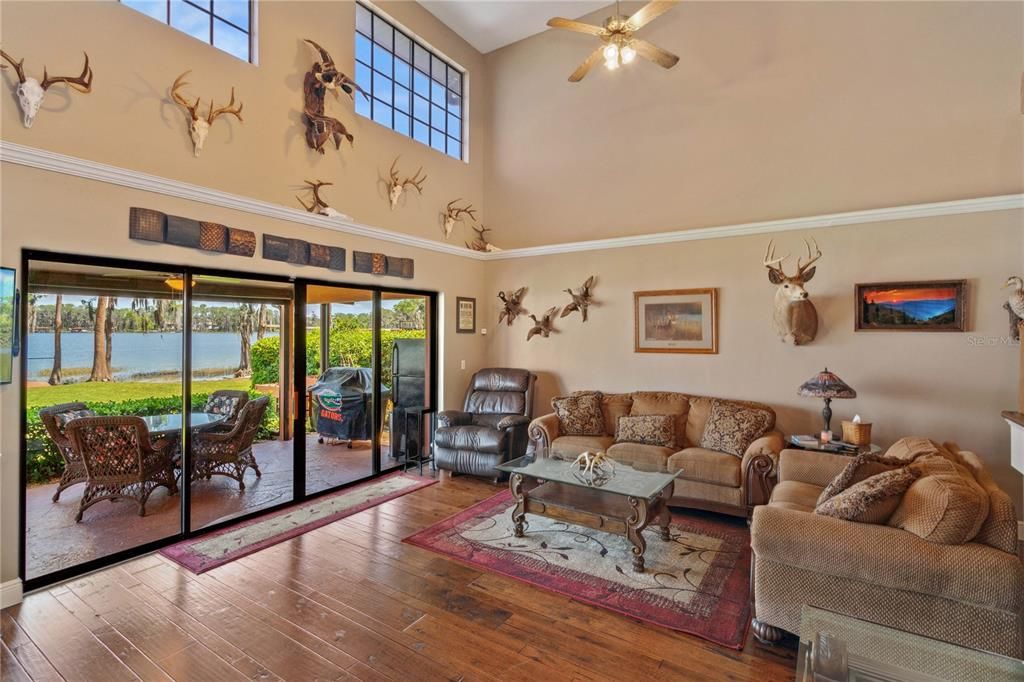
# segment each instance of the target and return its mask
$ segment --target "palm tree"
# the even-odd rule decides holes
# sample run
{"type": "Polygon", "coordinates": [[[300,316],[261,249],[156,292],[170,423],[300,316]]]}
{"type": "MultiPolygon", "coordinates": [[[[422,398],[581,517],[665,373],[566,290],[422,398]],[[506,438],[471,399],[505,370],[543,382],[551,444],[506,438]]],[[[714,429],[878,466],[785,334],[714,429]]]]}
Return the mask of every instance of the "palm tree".
{"type": "Polygon", "coordinates": [[[63,327],[62,310],[62,295],[57,293],[56,298],[54,316],[54,347],[53,364],[48,382],[51,385],[58,385],[62,384],[62,363],[61,336],[63,327]]]}
{"type": "Polygon", "coordinates": [[[110,296],[99,296],[94,311],[94,344],[93,363],[89,381],[107,382],[112,380],[107,353],[107,340],[106,331],[110,296]]]}

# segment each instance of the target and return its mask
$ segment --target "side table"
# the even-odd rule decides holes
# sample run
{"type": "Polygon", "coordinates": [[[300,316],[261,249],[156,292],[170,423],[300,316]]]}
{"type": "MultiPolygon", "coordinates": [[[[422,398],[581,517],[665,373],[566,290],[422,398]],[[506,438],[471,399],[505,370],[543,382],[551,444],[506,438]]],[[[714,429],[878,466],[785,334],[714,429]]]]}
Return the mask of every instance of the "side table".
{"type": "Polygon", "coordinates": [[[873,443],[868,445],[860,446],[855,446],[857,449],[839,448],[833,446],[834,441],[828,443],[824,443],[817,441],[813,444],[795,443],[791,441],[786,441],[786,448],[830,453],[853,457],[860,454],[879,454],[884,450],[878,445],[873,443]]]}

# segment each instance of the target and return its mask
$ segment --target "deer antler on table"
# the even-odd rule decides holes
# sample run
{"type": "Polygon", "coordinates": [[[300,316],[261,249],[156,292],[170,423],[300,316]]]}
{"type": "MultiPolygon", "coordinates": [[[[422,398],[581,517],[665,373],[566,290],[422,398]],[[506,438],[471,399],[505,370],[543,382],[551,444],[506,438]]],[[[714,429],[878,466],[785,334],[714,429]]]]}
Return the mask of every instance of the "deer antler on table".
{"type": "MultiPolygon", "coordinates": [[[[30,129],[45,97],[47,90],[55,84],[63,83],[73,89],[83,93],[91,93],[93,78],[93,74],[90,64],[88,53],[84,53],[84,65],[80,76],[49,76],[45,65],[42,82],[26,74],[24,68],[24,59],[15,61],[9,54],[0,49],[0,56],[10,64],[14,69],[18,79],[16,93],[23,116],[23,126],[30,129]]],[[[6,65],[0,64],[0,69],[7,69],[6,65]]]]}
{"type": "Polygon", "coordinates": [[[198,112],[201,98],[197,97],[194,103],[190,103],[179,91],[188,84],[184,79],[191,71],[187,70],[176,78],[171,88],[171,97],[188,112],[190,118],[189,125],[189,133],[194,147],[194,156],[200,156],[211,126],[221,116],[229,115],[237,118],[239,122],[244,122],[241,114],[243,106],[241,102],[235,105],[235,88],[231,88],[229,105],[218,108],[214,108],[214,100],[211,98],[207,116],[203,118],[198,112]]]}
{"type": "Polygon", "coordinates": [[[397,169],[397,162],[400,157],[396,157],[392,163],[389,171],[388,192],[390,206],[392,210],[397,206],[399,200],[405,192],[407,187],[413,187],[422,196],[423,184],[427,178],[425,174],[420,178],[420,174],[423,170],[421,166],[413,176],[408,176],[403,179],[399,179],[399,173],[397,169]]]}
{"type": "Polygon", "coordinates": [[[475,221],[477,217],[471,203],[464,207],[458,207],[455,205],[463,199],[459,198],[448,203],[445,210],[442,214],[445,239],[449,238],[456,222],[462,222],[464,216],[469,216],[469,218],[475,221]]]}

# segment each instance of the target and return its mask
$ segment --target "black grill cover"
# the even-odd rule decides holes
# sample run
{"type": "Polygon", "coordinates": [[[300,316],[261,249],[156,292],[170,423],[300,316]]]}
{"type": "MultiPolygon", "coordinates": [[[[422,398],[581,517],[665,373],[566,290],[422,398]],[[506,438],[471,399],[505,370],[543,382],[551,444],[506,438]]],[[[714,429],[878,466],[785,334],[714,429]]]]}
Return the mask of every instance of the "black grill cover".
{"type": "MultiPolygon", "coordinates": [[[[372,421],[370,410],[372,403],[372,370],[367,368],[338,367],[327,369],[309,389],[312,406],[310,420],[313,429],[323,437],[344,440],[370,440],[372,436],[372,421]]],[[[381,400],[385,405],[390,396],[390,389],[381,385],[381,400]]]]}

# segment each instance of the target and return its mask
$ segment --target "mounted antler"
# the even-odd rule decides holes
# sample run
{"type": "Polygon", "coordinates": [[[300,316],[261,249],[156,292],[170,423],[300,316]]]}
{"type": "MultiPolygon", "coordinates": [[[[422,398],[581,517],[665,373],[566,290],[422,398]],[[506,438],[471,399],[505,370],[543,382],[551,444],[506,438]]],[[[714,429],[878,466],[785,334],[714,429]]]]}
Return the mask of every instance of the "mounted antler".
{"type": "Polygon", "coordinates": [[[474,251],[489,252],[494,252],[502,250],[488,242],[485,235],[492,230],[481,225],[480,227],[473,226],[472,229],[477,233],[477,237],[471,242],[466,242],[466,247],[474,251]]]}
{"type": "Polygon", "coordinates": [[[298,196],[295,197],[303,207],[309,212],[331,217],[339,216],[341,214],[331,207],[325,202],[318,191],[325,186],[331,186],[335,183],[317,180],[315,181],[305,180],[304,182],[312,192],[313,198],[312,203],[308,205],[298,196]]]}
{"type": "MultiPolygon", "coordinates": [[[[43,78],[41,82],[32,77],[26,75],[23,67],[24,59],[16,61],[4,51],[0,50],[0,56],[11,64],[18,77],[18,84],[16,92],[23,115],[23,123],[26,128],[31,127],[45,97],[46,92],[53,84],[64,83],[73,89],[83,93],[91,92],[93,73],[91,69],[88,54],[84,52],[85,61],[81,75],[76,77],[66,76],[60,76],[50,77],[45,66],[43,78]]],[[[0,68],[7,68],[1,64],[0,68]]]]}
{"type": "Polygon", "coordinates": [[[420,195],[422,195],[422,186],[427,177],[425,174],[421,179],[419,176],[422,171],[422,165],[413,176],[400,180],[397,168],[397,162],[400,157],[396,157],[391,166],[389,172],[388,191],[390,204],[392,211],[396,206],[399,199],[403,194],[407,186],[411,186],[415,188],[420,195]]]}
{"type": "MultiPolygon", "coordinates": [[[[806,275],[809,267],[815,263],[822,255],[821,251],[813,237],[812,236],[811,241],[812,243],[813,241],[815,253],[812,255],[811,245],[805,238],[804,241],[807,251],[808,261],[806,264],[802,264],[802,258],[798,258],[797,266],[799,275],[806,275]]],[[[808,280],[814,275],[812,274],[805,279],[808,280]]]]}
{"type": "Polygon", "coordinates": [[[190,117],[189,132],[194,148],[194,156],[199,157],[211,126],[220,115],[233,115],[241,122],[243,121],[241,113],[244,104],[240,103],[235,107],[235,91],[233,86],[231,90],[230,101],[227,106],[215,109],[213,100],[211,97],[208,115],[204,120],[198,113],[201,98],[197,97],[195,103],[191,103],[183,97],[179,90],[189,84],[183,79],[192,71],[188,70],[177,77],[172,85],[171,94],[172,98],[187,111],[190,117]]]}
{"type": "Polygon", "coordinates": [[[466,207],[458,207],[454,205],[463,199],[460,198],[448,203],[443,214],[443,226],[446,239],[449,238],[456,222],[461,222],[463,216],[468,215],[472,220],[476,221],[476,215],[472,205],[468,203],[466,207]]]}
{"type": "Polygon", "coordinates": [[[781,339],[795,345],[803,345],[812,342],[816,335],[818,323],[816,310],[804,285],[813,278],[817,268],[811,266],[823,255],[813,237],[814,253],[811,244],[805,239],[808,261],[804,263],[802,257],[798,258],[796,275],[787,276],[782,267],[782,263],[788,258],[789,254],[780,258],[775,258],[774,243],[770,240],[762,263],[768,270],[769,281],[777,286],[774,304],[774,320],[781,339]]]}

